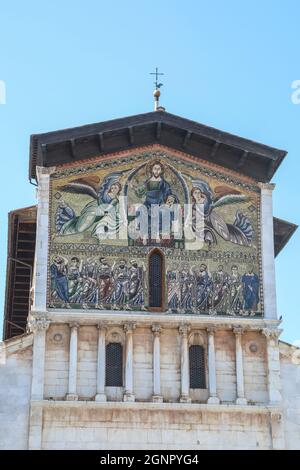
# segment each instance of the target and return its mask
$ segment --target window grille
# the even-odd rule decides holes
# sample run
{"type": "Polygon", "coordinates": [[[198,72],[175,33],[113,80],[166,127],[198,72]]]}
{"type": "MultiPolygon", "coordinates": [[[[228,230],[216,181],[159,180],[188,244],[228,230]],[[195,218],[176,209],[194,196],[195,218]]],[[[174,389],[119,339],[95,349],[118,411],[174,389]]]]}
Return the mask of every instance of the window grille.
{"type": "Polygon", "coordinates": [[[160,252],[156,251],[150,255],[149,264],[149,306],[156,308],[162,308],[163,298],[163,256],[160,252]]]}
{"type": "Polygon", "coordinates": [[[189,349],[189,358],[190,380],[190,388],[195,389],[201,389],[206,388],[205,371],[205,360],[204,347],[197,345],[192,345],[189,349]]]}
{"type": "Polygon", "coordinates": [[[118,343],[109,343],[106,347],[106,386],[110,386],[110,387],[114,386],[116,387],[123,386],[122,371],[122,364],[123,360],[122,359],[123,351],[122,344],[118,343]]]}

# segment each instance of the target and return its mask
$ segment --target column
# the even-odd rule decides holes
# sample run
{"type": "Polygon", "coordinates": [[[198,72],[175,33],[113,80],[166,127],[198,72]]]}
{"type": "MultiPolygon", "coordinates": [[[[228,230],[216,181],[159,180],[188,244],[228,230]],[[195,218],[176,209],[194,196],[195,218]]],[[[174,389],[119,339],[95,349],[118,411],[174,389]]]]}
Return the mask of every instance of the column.
{"type": "Polygon", "coordinates": [[[272,405],[276,405],[280,404],[282,400],[281,393],[280,366],[280,364],[278,338],[282,331],[278,329],[272,328],[266,328],[261,332],[266,336],[267,348],[267,355],[268,377],[267,375],[268,382],[269,404],[272,405]]]}
{"type": "Polygon", "coordinates": [[[247,399],[245,398],[244,385],[244,379],[243,362],[242,341],[242,337],[243,329],[240,327],[234,327],[233,331],[235,335],[236,349],[236,379],[237,395],[236,404],[241,405],[247,405],[247,399]]]}
{"type": "Polygon", "coordinates": [[[179,326],[179,332],[181,335],[181,393],[180,402],[186,403],[190,403],[191,399],[189,395],[189,390],[190,386],[189,379],[189,362],[188,339],[188,334],[190,330],[190,326],[186,324],[179,326]]]}
{"type": "Polygon", "coordinates": [[[31,318],[28,324],[30,331],[33,332],[33,348],[32,371],[31,396],[29,419],[29,426],[28,449],[37,450],[41,449],[42,441],[43,411],[43,405],[37,401],[44,399],[44,377],[45,361],[46,339],[46,332],[49,326],[50,322],[45,316],[31,318]]]}
{"type": "Polygon", "coordinates": [[[267,319],[277,319],[276,293],[275,272],[274,238],[273,225],[272,192],[275,186],[274,184],[264,183],[260,183],[261,193],[261,245],[262,267],[263,284],[264,304],[264,317],[267,319]]]}
{"type": "Polygon", "coordinates": [[[37,196],[38,201],[37,212],[36,250],[35,255],[34,269],[32,282],[33,292],[33,302],[32,311],[45,312],[47,307],[47,273],[48,253],[49,223],[49,205],[50,175],[55,171],[55,167],[43,168],[45,167],[37,167],[37,179],[38,181],[37,196]]]}
{"type": "Polygon", "coordinates": [[[97,377],[96,392],[95,401],[102,402],[106,402],[105,386],[105,382],[106,360],[106,350],[105,339],[107,330],[105,324],[101,323],[97,325],[98,329],[98,345],[97,368],[97,377]]]}
{"type": "Polygon", "coordinates": [[[76,323],[71,323],[70,326],[71,331],[70,334],[69,358],[69,371],[68,392],[65,399],[69,401],[78,400],[77,389],[77,365],[78,343],[78,329],[79,325],[76,323]]]}
{"type": "Polygon", "coordinates": [[[272,449],[278,450],[282,450],[286,449],[286,445],[285,440],[284,431],[283,416],[281,412],[272,411],[269,416],[270,416],[271,437],[272,441],[272,449]]]}
{"type": "Polygon", "coordinates": [[[152,401],[158,403],[163,402],[163,398],[161,395],[161,391],[160,368],[160,336],[162,329],[160,325],[156,324],[152,325],[153,339],[153,392],[152,401]]]}
{"type": "Polygon", "coordinates": [[[31,396],[31,400],[43,400],[44,394],[44,379],[45,357],[46,336],[46,332],[49,326],[50,322],[45,316],[40,317],[36,317],[31,319],[28,324],[30,331],[34,333],[33,340],[33,350],[32,373],[31,396]]]}
{"type": "Polygon", "coordinates": [[[133,391],[133,331],[135,328],[135,324],[131,323],[126,323],[124,326],[124,330],[126,335],[125,354],[125,390],[123,398],[123,401],[131,402],[135,402],[135,397],[133,391]]]}
{"type": "Polygon", "coordinates": [[[216,328],[212,327],[207,328],[208,336],[208,368],[209,390],[209,397],[207,403],[210,404],[219,404],[220,400],[217,396],[216,381],[216,373],[215,356],[215,352],[214,337],[215,329],[216,328]]]}

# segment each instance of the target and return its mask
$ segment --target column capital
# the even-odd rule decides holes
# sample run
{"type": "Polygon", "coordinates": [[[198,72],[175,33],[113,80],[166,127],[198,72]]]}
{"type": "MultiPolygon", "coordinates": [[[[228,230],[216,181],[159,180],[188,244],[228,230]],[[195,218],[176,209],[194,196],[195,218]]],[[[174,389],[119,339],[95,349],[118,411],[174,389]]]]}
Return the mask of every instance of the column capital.
{"type": "Polygon", "coordinates": [[[102,321],[98,323],[97,324],[97,328],[99,331],[99,332],[103,330],[103,331],[107,331],[107,322],[102,321]]]}
{"type": "Polygon", "coordinates": [[[42,316],[40,317],[36,317],[29,320],[28,324],[29,330],[35,334],[38,332],[45,331],[47,330],[50,324],[50,320],[48,320],[46,316],[42,316]]]}
{"type": "Polygon", "coordinates": [[[282,413],[278,411],[271,411],[270,413],[271,419],[277,422],[280,422],[282,419],[282,413]]]}
{"type": "Polygon", "coordinates": [[[206,328],[207,333],[210,335],[214,335],[215,331],[216,333],[217,328],[214,326],[210,326],[206,328]]]}
{"type": "Polygon", "coordinates": [[[160,336],[160,335],[162,331],[162,329],[161,325],[157,324],[153,324],[151,327],[152,333],[153,331],[154,336],[160,336]]]}
{"type": "Polygon", "coordinates": [[[131,322],[126,322],[128,323],[125,323],[123,327],[126,334],[131,333],[132,333],[135,328],[136,328],[136,324],[131,322]]]}
{"type": "Polygon", "coordinates": [[[264,334],[267,339],[267,340],[271,340],[271,339],[275,340],[279,340],[278,339],[283,330],[281,329],[269,328],[266,328],[262,329],[262,331],[263,335],[264,334]]]}
{"type": "Polygon", "coordinates": [[[56,167],[54,166],[48,167],[40,166],[36,166],[36,171],[38,178],[42,176],[52,175],[56,171],[56,167]]]}
{"type": "Polygon", "coordinates": [[[178,329],[180,334],[184,336],[185,336],[190,332],[191,328],[190,324],[183,324],[181,325],[180,325],[178,329]]]}
{"type": "Polygon", "coordinates": [[[233,327],[233,331],[232,329],[233,333],[237,336],[240,336],[244,333],[245,329],[240,326],[233,327]]]}
{"type": "Polygon", "coordinates": [[[72,330],[73,328],[76,329],[80,327],[78,326],[80,326],[78,322],[71,322],[70,321],[69,326],[72,330]]]}
{"type": "Polygon", "coordinates": [[[276,185],[273,183],[264,183],[260,182],[259,184],[258,182],[258,185],[262,191],[263,190],[273,191],[276,185]]]}

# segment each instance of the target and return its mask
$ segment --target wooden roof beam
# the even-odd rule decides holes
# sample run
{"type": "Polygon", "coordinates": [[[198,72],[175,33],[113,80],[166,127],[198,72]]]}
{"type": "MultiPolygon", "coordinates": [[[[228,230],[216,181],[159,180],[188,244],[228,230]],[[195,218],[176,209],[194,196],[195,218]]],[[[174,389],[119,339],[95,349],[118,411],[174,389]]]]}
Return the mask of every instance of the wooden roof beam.
{"type": "Polygon", "coordinates": [[[104,134],[102,133],[98,133],[97,135],[98,141],[99,151],[102,152],[104,151],[104,134]]]}
{"type": "Polygon", "coordinates": [[[162,123],[161,121],[158,121],[156,127],[156,139],[159,140],[160,140],[161,137],[162,123]]]}
{"type": "Polygon", "coordinates": [[[69,141],[71,153],[72,158],[75,159],[76,157],[76,148],[75,139],[70,139],[69,141]]]}
{"type": "Polygon", "coordinates": [[[209,156],[210,160],[211,159],[215,158],[216,155],[218,150],[219,150],[219,148],[221,144],[219,141],[215,141],[209,156]]]}
{"type": "Polygon", "coordinates": [[[243,166],[249,154],[249,152],[248,151],[244,151],[241,156],[237,164],[237,167],[240,168],[243,166]]]}
{"type": "Polygon", "coordinates": [[[183,140],[182,147],[185,148],[187,146],[188,142],[190,139],[192,135],[192,132],[188,130],[187,130],[183,140]]]}
{"type": "Polygon", "coordinates": [[[132,126],[130,126],[129,128],[128,126],[128,131],[129,141],[130,145],[133,145],[134,143],[134,130],[132,126]]]}

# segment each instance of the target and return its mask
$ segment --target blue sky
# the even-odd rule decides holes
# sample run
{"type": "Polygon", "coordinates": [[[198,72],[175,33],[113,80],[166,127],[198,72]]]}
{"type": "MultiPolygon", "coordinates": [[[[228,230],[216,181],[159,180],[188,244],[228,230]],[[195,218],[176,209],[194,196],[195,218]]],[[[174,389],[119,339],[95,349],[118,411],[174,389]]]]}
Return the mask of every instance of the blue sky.
{"type": "MultiPolygon", "coordinates": [[[[0,55],[0,79],[6,84],[6,105],[0,105],[0,156],[2,164],[1,180],[0,247],[1,252],[0,319],[2,325],[7,245],[7,214],[10,210],[35,203],[35,188],[28,183],[29,134],[49,131],[151,111],[153,107],[152,97],[153,83],[149,73],[157,66],[165,73],[161,102],[169,112],[263,143],[286,150],[290,153],[272,180],[277,184],[274,194],[274,216],[300,224],[299,203],[299,154],[300,106],[292,103],[292,82],[300,78],[299,45],[300,2],[296,0],[243,0],[184,0],[125,0],[54,0],[50,2],[1,0],[0,55]]],[[[277,289],[279,314],[283,316],[283,340],[293,342],[300,339],[300,315],[298,285],[300,259],[300,228],[276,260],[277,289]]]]}

